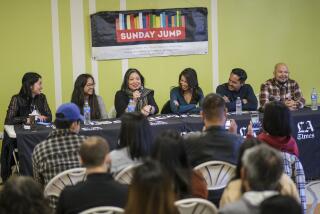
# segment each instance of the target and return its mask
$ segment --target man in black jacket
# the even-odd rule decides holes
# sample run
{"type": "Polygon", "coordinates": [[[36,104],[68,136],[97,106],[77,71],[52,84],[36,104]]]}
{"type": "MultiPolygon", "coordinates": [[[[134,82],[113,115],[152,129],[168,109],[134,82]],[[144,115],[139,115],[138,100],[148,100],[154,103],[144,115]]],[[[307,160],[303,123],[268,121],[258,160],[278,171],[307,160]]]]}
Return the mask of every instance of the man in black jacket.
{"type": "Polygon", "coordinates": [[[233,164],[237,164],[237,160],[239,148],[244,138],[236,134],[237,130],[237,126],[234,120],[231,120],[229,130],[226,129],[225,126],[227,115],[226,105],[224,99],[219,95],[213,93],[207,95],[204,99],[202,107],[202,112],[200,113],[204,122],[205,127],[203,132],[199,134],[190,134],[186,136],[186,148],[189,159],[192,166],[194,167],[202,163],[207,161],[216,160],[228,162],[233,164]]]}
{"type": "Polygon", "coordinates": [[[78,213],[84,210],[100,206],[112,206],[124,208],[127,201],[128,187],[115,181],[110,173],[107,173],[111,161],[108,155],[109,151],[109,146],[105,139],[98,137],[90,137],[80,146],[80,159],[82,164],[86,167],[87,177],[86,181],[79,183],[74,186],[69,186],[64,189],[60,195],[57,210],[57,214],[67,213],[69,214],[74,213],[78,213]]]}

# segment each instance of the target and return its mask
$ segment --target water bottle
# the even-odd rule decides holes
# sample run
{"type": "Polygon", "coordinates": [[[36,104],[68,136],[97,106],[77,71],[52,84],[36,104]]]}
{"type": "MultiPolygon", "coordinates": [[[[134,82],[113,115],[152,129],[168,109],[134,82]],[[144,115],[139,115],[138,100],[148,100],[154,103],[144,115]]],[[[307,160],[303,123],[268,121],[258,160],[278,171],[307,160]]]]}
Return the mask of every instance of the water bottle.
{"type": "Polygon", "coordinates": [[[318,99],[317,93],[315,88],[313,88],[311,94],[311,110],[318,110],[317,97],[318,99]]]}
{"type": "Polygon", "coordinates": [[[85,100],[84,108],[83,106],[84,120],[84,125],[90,125],[91,119],[90,120],[91,115],[91,111],[90,107],[87,100],[86,102],[85,100]]]}
{"type": "Polygon", "coordinates": [[[127,109],[127,112],[134,112],[136,107],[136,104],[133,99],[130,99],[129,102],[127,109]]]}
{"type": "Polygon", "coordinates": [[[242,103],[240,97],[237,97],[236,104],[236,113],[237,115],[241,115],[242,113],[242,103]]]}

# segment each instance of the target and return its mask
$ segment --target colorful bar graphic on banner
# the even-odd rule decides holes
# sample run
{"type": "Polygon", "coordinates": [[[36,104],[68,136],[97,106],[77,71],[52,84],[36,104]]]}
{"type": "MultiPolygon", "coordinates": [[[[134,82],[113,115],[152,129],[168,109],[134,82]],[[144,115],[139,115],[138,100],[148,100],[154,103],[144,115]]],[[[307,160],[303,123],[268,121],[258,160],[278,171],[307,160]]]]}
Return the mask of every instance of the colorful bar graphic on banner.
{"type": "Polygon", "coordinates": [[[130,58],[160,56],[199,54],[207,54],[208,48],[207,8],[183,8],[161,9],[122,11],[107,11],[101,12],[91,15],[91,26],[92,52],[93,58],[97,60],[130,58]]]}
{"type": "Polygon", "coordinates": [[[176,11],[175,15],[170,16],[163,12],[158,15],[154,14],[141,12],[137,13],[129,14],[119,13],[119,16],[116,20],[116,34],[117,42],[128,42],[143,41],[154,40],[152,41],[161,40],[181,40],[185,39],[185,16],[181,15],[181,11],[176,11]],[[150,21],[150,19],[156,21],[150,21]],[[170,20],[174,20],[173,22],[170,20]]]}

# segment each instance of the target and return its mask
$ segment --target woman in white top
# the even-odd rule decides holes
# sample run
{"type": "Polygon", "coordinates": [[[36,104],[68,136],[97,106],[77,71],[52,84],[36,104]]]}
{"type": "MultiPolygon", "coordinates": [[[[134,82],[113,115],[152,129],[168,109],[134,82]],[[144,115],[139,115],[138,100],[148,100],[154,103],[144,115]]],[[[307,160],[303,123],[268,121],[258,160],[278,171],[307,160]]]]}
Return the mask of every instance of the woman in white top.
{"type": "Polygon", "coordinates": [[[87,101],[90,107],[91,113],[91,119],[94,120],[105,119],[107,118],[107,114],[104,103],[101,96],[96,95],[95,92],[94,88],[95,84],[93,76],[89,74],[82,74],[77,77],[77,78],[74,85],[74,89],[72,95],[71,102],[75,103],[80,109],[82,115],[83,113],[83,107],[85,103],[85,101],[87,101]]]}
{"type": "Polygon", "coordinates": [[[118,148],[110,153],[111,163],[111,173],[116,173],[128,166],[132,164],[139,163],[145,157],[150,155],[152,147],[153,141],[151,127],[146,117],[140,112],[133,112],[131,113],[124,113],[121,118],[121,125],[119,137],[119,143],[118,148]]]}

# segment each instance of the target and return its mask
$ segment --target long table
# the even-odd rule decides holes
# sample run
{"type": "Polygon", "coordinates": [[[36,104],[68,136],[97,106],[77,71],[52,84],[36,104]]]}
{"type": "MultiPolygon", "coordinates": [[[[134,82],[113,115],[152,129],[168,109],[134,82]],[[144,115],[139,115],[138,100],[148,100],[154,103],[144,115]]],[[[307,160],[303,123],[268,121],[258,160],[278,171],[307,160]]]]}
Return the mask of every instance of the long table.
{"type": "MultiPolygon", "coordinates": [[[[298,111],[292,112],[293,118],[293,135],[297,142],[299,148],[300,156],[299,156],[305,171],[306,177],[308,180],[320,178],[320,110],[316,111],[312,111],[309,109],[302,109],[298,111]]],[[[26,130],[21,127],[23,126],[15,126],[15,130],[17,139],[17,144],[19,155],[20,171],[22,175],[32,175],[32,153],[35,146],[46,138],[53,128],[39,125],[34,130],[26,130]]],[[[203,127],[203,123],[199,115],[158,115],[149,118],[154,138],[166,129],[174,129],[184,134],[185,133],[193,131],[200,131],[203,127]]],[[[118,140],[120,125],[119,119],[110,119],[112,120],[100,121],[104,124],[97,124],[90,126],[82,126],[81,129],[80,134],[88,136],[98,135],[103,137],[109,142],[111,150],[116,148],[118,140]]],[[[238,133],[242,135],[246,134],[247,126],[250,120],[250,113],[245,113],[241,115],[229,115],[228,117],[236,120],[238,127],[238,133]]],[[[260,114],[260,118],[262,118],[263,114],[260,114]]]]}

